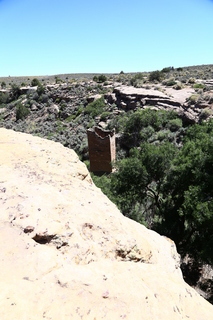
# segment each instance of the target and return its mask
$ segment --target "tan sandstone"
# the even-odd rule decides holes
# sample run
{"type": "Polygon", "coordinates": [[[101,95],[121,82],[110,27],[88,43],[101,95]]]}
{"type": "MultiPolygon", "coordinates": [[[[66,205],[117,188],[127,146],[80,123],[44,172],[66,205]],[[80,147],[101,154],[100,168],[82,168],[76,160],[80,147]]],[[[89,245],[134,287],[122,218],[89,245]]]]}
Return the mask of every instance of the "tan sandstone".
{"type": "Polygon", "coordinates": [[[179,257],[172,241],[123,216],[116,207],[93,183],[85,165],[80,162],[75,152],[57,143],[28,135],[0,128],[0,201],[1,205],[0,228],[0,320],[31,320],[50,319],[54,320],[79,319],[112,319],[177,320],[181,319],[192,320],[213,320],[213,307],[183,281],[179,265],[179,257]]]}

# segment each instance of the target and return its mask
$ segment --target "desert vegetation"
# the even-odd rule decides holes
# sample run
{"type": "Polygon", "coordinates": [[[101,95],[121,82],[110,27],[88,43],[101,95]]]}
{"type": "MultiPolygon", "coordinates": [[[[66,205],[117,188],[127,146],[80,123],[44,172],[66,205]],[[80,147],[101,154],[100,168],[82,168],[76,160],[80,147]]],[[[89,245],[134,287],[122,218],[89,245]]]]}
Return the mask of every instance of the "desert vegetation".
{"type": "Polygon", "coordinates": [[[132,114],[125,124],[121,141],[121,146],[125,151],[124,156],[115,164],[116,172],[103,178],[95,178],[100,187],[105,183],[109,188],[104,187],[105,191],[118,206],[124,214],[173,239],[183,257],[187,255],[194,259],[213,264],[213,257],[211,253],[212,219],[213,200],[211,195],[212,185],[212,152],[213,120],[206,123],[198,124],[185,128],[183,127],[180,119],[172,113],[158,112],[153,115],[153,111],[148,109],[144,111],[132,114]]]}
{"type": "MultiPolygon", "coordinates": [[[[85,163],[89,162],[86,130],[95,125],[100,125],[104,128],[109,129],[115,128],[117,140],[117,160],[114,165],[115,171],[109,175],[93,176],[93,180],[114,203],[119,207],[123,214],[174,240],[182,259],[182,267],[187,281],[192,285],[196,286],[200,277],[200,267],[205,264],[213,265],[212,247],[213,243],[213,202],[212,189],[213,173],[212,169],[213,159],[213,81],[213,65],[180,68],[168,67],[151,72],[126,73],[122,71],[118,74],[62,75],[47,77],[39,77],[1,78],[0,103],[0,126],[11,129],[36,135],[59,142],[65,146],[74,149],[85,163]],[[114,88],[122,85],[153,90],[170,95],[171,89],[179,93],[184,89],[191,90],[185,101],[181,104],[174,104],[175,109],[164,103],[158,107],[153,105],[153,99],[149,99],[143,107],[143,102],[128,100],[129,105],[134,107],[128,107],[115,92],[114,88]],[[176,112],[178,105],[181,112],[176,112]]],[[[203,279],[202,286],[207,298],[212,302],[213,282],[209,280],[207,284],[203,279]]]]}

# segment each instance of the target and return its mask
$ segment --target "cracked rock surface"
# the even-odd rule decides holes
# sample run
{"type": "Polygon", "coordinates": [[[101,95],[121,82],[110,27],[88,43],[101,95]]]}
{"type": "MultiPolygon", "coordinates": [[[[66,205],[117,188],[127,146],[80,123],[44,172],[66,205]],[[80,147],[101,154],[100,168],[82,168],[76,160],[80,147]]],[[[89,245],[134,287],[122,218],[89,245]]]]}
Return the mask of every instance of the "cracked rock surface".
{"type": "Polygon", "coordinates": [[[183,281],[179,265],[179,257],[172,241],[123,216],[101,191],[94,185],[84,164],[80,162],[75,152],[58,143],[5,129],[0,129],[0,203],[1,207],[0,224],[0,286],[0,320],[15,319],[29,320],[50,319],[111,319],[174,319],[213,320],[213,307],[183,281]]]}

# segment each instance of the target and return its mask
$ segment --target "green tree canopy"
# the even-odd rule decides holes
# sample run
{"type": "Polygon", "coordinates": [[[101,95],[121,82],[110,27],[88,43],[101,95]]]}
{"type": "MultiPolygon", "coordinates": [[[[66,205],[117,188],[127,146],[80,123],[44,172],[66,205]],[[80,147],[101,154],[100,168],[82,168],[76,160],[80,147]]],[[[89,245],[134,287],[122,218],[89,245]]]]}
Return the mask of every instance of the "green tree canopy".
{"type": "Polygon", "coordinates": [[[131,143],[136,146],[130,150],[128,158],[123,159],[117,163],[117,168],[115,173],[111,175],[111,193],[114,197],[116,203],[124,214],[129,217],[143,223],[162,234],[167,236],[174,240],[178,249],[182,256],[189,255],[198,261],[213,262],[213,255],[212,251],[213,239],[213,121],[201,124],[193,125],[185,132],[185,136],[182,142],[182,147],[177,147],[167,141],[161,143],[155,144],[144,142],[139,145],[141,138],[141,127],[152,124],[155,128],[156,129],[162,126],[164,122],[163,118],[156,115],[152,118],[148,110],[143,118],[140,112],[136,113],[127,121],[124,134],[127,138],[130,131],[133,135],[128,136],[132,139],[131,143]]]}
{"type": "Polygon", "coordinates": [[[6,84],[3,80],[1,83],[1,87],[2,89],[6,88],[6,84]]]}
{"type": "Polygon", "coordinates": [[[157,229],[171,237],[176,243],[179,250],[182,254],[190,254],[197,259],[204,260],[208,262],[213,262],[213,255],[211,251],[213,240],[213,148],[213,121],[199,125],[195,125],[188,130],[183,146],[174,160],[170,171],[166,179],[163,192],[166,196],[162,216],[163,218],[157,229]]]}
{"type": "Polygon", "coordinates": [[[41,86],[41,85],[40,81],[36,78],[34,78],[31,82],[31,86],[41,86]]]}

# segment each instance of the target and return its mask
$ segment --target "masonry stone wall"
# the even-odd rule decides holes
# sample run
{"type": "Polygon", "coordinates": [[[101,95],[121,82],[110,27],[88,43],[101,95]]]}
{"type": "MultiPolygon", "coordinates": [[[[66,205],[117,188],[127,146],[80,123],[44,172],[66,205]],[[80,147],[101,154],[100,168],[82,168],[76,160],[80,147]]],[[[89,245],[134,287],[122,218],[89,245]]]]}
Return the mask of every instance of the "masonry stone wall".
{"type": "Polygon", "coordinates": [[[99,127],[95,127],[87,130],[88,143],[89,151],[90,167],[90,171],[96,173],[102,173],[106,172],[108,173],[112,172],[112,162],[115,161],[116,155],[115,133],[114,131],[104,130],[99,127]]]}

